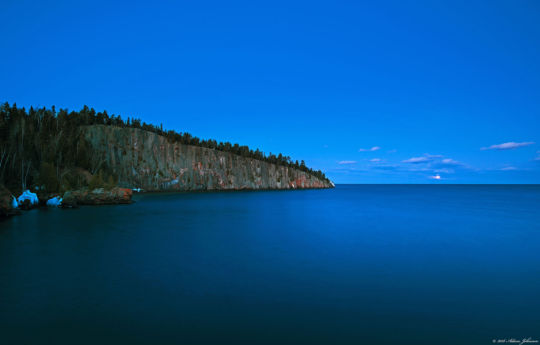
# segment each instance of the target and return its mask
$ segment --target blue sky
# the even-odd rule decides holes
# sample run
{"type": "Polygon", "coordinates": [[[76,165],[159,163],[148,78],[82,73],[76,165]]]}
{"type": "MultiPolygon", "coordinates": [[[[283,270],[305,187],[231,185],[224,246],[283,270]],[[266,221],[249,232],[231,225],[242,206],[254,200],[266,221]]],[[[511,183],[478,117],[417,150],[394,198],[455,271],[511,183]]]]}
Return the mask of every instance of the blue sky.
{"type": "Polygon", "coordinates": [[[337,183],[540,183],[540,1],[392,1],[360,2],[275,1],[267,2],[160,1],[100,2],[2,0],[0,7],[0,34],[3,39],[0,49],[0,100],[24,106],[52,106],[76,110],[86,105],[115,114],[140,117],[145,121],[205,138],[235,142],[273,153],[281,152],[324,172],[337,183]]]}

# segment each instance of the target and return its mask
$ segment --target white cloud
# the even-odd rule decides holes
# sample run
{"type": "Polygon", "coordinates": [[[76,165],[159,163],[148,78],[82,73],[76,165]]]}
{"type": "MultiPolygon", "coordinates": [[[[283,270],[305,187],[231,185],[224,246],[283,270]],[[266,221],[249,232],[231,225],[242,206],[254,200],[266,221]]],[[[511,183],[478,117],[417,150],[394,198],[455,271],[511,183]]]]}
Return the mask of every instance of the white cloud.
{"type": "Polygon", "coordinates": [[[361,148],[357,151],[361,152],[372,151],[376,151],[382,149],[378,146],[373,146],[375,147],[372,147],[368,149],[361,148]]]}
{"type": "Polygon", "coordinates": [[[438,175],[428,176],[428,178],[436,180],[440,180],[441,178],[441,176],[437,174],[438,175]]]}
{"type": "Polygon", "coordinates": [[[515,149],[521,147],[523,147],[535,144],[534,142],[508,142],[504,143],[495,145],[492,145],[488,147],[482,147],[481,150],[494,150],[492,149],[499,150],[506,150],[515,149]]]}
{"type": "Polygon", "coordinates": [[[472,169],[467,165],[459,161],[449,158],[443,158],[443,155],[434,155],[426,153],[423,156],[413,157],[400,162],[408,164],[408,168],[406,168],[406,171],[431,171],[434,173],[445,173],[450,174],[455,173],[455,169],[472,169]]]}
{"type": "Polygon", "coordinates": [[[386,164],[382,165],[378,164],[373,166],[370,168],[372,169],[387,171],[397,171],[401,168],[397,165],[386,164]]]}
{"type": "Polygon", "coordinates": [[[503,171],[508,171],[519,170],[515,167],[511,166],[506,166],[508,167],[504,167],[499,170],[503,171]]]}
{"type": "Polygon", "coordinates": [[[415,164],[422,163],[426,163],[432,160],[433,159],[427,156],[424,156],[420,157],[413,157],[409,159],[401,161],[404,163],[410,163],[415,164]]]}
{"type": "Polygon", "coordinates": [[[346,160],[342,161],[339,161],[338,164],[343,165],[349,164],[353,164],[357,163],[356,161],[346,160]]]}
{"type": "Polygon", "coordinates": [[[382,160],[379,158],[374,158],[369,161],[371,162],[379,162],[382,160]]]}
{"type": "Polygon", "coordinates": [[[456,160],[454,160],[450,158],[446,158],[441,160],[441,164],[445,165],[454,166],[463,165],[462,163],[456,160]]]}

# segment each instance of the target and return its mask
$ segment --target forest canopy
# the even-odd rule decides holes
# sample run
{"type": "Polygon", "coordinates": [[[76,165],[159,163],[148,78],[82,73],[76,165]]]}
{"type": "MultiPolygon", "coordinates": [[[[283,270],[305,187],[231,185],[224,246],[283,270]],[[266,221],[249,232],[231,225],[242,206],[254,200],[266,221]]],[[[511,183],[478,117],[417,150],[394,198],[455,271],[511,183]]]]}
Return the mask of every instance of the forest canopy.
{"type": "Polygon", "coordinates": [[[0,182],[16,190],[24,190],[34,185],[44,186],[48,191],[58,191],[79,188],[91,184],[95,186],[114,186],[118,179],[110,168],[102,165],[98,166],[92,161],[91,148],[82,135],[81,126],[101,125],[140,129],[152,132],[165,137],[169,142],[202,147],[232,153],[243,157],[255,159],[274,164],[293,168],[303,171],[323,180],[328,181],[324,173],[308,168],[303,160],[298,162],[282,154],[266,154],[258,149],[252,150],[248,146],[227,142],[218,142],[212,139],[201,139],[186,132],[182,133],[171,130],[164,130],[162,125],[158,126],[146,123],[136,118],[122,119],[120,115],[109,115],[106,111],[97,112],[92,108],[85,106],[79,111],[57,110],[53,105],[50,109],[44,108],[19,108],[14,104],[5,103],[0,106],[0,182]],[[89,184],[80,171],[88,172],[93,175],[89,184]]]}

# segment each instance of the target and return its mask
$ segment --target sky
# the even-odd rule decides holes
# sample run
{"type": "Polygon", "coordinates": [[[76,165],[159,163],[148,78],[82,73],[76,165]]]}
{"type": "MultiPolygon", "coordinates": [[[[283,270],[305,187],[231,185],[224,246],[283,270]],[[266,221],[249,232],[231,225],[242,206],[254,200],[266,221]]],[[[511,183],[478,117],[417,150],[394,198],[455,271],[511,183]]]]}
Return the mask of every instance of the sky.
{"type": "Polygon", "coordinates": [[[336,183],[540,183],[540,2],[536,0],[496,1],[251,1],[46,1],[4,0],[0,1],[0,101],[25,106],[79,109],[84,105],[126,117],[138,117],[144,121],[205,138],[228,141],[274,153],[282,153],[323,171],[336,183]]]}

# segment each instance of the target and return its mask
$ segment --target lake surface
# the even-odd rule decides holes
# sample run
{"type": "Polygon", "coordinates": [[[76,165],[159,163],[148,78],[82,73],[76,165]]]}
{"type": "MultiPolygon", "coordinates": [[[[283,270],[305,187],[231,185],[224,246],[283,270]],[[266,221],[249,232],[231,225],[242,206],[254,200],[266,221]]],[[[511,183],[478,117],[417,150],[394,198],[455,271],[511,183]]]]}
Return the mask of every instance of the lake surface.
{"type": "Polygon", "coordinates": [[[0,344],[13,344],[367,344],[492,344],[492,339],[517,338],[540,339],[540,186],[339,185],[332,190],[158,194],[137,195],[134,205],[84,207],[75,210],[45,209],[33,210],[0,223],[0,344]]]}

